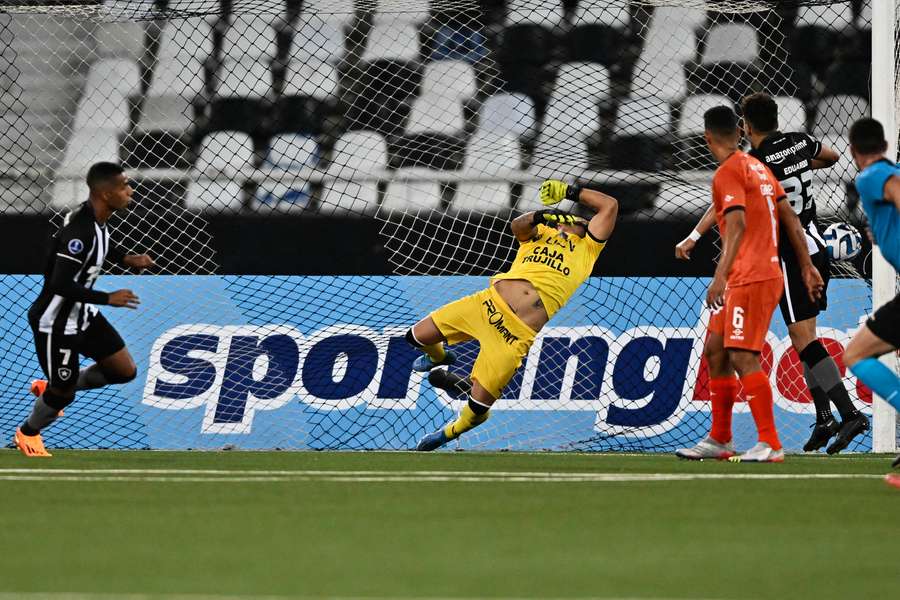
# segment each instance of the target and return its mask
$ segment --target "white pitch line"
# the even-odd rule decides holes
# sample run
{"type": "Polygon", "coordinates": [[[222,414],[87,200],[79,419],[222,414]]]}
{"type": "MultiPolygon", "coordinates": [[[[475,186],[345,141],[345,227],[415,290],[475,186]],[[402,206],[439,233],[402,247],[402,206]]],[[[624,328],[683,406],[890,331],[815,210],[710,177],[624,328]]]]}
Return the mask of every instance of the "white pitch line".
{"type": "Polygon", "coordinates": [[[518,472],[502,471],[418,471],[402,472],[380,471],[331,471],[315,470],[275,471],[167,469],[0,469],[0,481],[117,482],[121,481],[246,483],[251,482],[302,482],[311,481],[349,483],[390,482],[449,482],[478,483],[482,482],[615,483],[670,482],[714,480],[820,480],[879,479],[883,475],[871,474],[837,474],[829,473],[807,474],[759,473],[591,473],[587,472],[571,473],[518,472]]]}

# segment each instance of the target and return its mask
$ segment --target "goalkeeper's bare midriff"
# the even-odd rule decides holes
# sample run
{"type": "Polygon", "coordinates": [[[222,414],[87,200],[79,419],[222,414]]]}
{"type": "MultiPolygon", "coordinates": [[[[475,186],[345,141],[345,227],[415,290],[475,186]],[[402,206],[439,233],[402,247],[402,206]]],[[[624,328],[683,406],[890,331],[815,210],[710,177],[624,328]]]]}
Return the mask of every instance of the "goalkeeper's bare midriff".
{"type": "Polygon", "coordinates": [[[527,325],[537,333],[550,319],[538,292],[531,282],[523,279],[502,279],[494,281],[493,286],[514,313],[527,325]]]}

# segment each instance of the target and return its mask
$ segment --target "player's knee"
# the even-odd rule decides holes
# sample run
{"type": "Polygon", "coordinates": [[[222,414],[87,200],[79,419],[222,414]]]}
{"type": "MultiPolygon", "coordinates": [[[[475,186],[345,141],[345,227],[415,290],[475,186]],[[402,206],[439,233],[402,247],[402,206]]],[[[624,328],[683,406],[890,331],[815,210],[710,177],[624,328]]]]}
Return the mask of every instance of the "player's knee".
{"type": "Polygon", "coordinates": [[[421,348],[424,346],[416,338],[413,332],[413,328],[412,327],[407,330],[405,337],[406,341],[412,346],[416,348],[421,348]]]}

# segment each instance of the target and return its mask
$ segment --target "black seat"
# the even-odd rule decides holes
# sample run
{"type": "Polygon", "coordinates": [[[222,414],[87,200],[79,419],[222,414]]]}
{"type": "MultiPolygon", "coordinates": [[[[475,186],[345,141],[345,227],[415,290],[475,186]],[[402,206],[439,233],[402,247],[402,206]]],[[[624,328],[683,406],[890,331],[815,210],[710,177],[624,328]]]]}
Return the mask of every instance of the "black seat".
{"type": "Polygon", "coordinates": [[[419,167],[441,170],[455,170],[460,168],[463,162],[465,147],[465,141],[458,137],[428,133],[399,136],[394,142],[388,144],[389,164],[392,168],[419,167]]]}

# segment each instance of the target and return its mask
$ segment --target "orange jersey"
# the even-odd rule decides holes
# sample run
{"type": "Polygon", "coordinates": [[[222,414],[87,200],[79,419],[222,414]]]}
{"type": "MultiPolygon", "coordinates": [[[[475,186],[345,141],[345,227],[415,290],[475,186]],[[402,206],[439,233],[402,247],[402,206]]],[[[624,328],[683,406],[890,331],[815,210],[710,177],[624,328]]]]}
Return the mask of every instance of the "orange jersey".
{"type": "Polygon", "coordinates": [[[778,256],[778,221],[775,204],[786,195],[779,182],[762,162],[741,151],[737,151],[720,165],[715,174],[712,182],[713,202],[719,229],[723,240],[727,240],[725,214],[734,209],[744,209],[746,227],[740,247],[728,277],[728,287],[735,286],[782,277],[778,256]]]}

